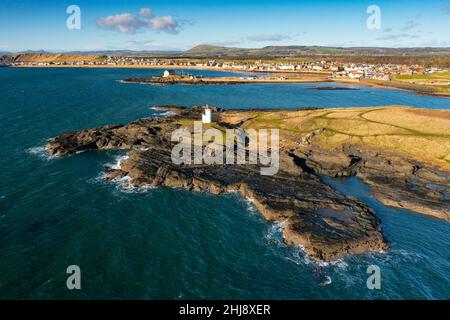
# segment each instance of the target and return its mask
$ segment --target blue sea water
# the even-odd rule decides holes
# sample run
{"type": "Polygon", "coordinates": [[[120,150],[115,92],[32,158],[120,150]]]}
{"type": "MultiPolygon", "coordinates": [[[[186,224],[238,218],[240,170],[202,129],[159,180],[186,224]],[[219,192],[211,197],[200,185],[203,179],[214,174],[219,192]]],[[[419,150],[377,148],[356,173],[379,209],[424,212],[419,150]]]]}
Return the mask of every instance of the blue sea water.
{"type": "MultiPolygon", "coordinates": [[[[189,299],[194,298],[233,299],[450,299],[450,223],[411,212],[385,207],[373,198],[365,185],[355,178],[327,180],[344,193],[356,196],[375,209],[382,222],[384,233],[391,246],[391,251],[349,257],[331,264],[319,265],[309,260],[299,248],[285,246],[281,240],[281,225],[267,223],[250,204],[236,194],[220,196],[162,188],[122,192],[117,185],[104,182],[101,174],[106,164],[114,162],[125,153],[117,151],[87,152],[63,158],[48,158],[43,150],[46,140],[63,132],[113,123],[122,123],[159,114],[149,106],[160,104],[197,105],[206,103],[226,108],[328,107],[372,106],[397,104],[425,108],[450,109],[450,99],[418,96],[412,93],[363,87],[355,91],[334,91],[308,90],[318,84],[286,84],[194,86],[187,85],[157,86],[119,83],[120,79],[160,74],[162,70],[136,69],[0,69],[0,240],[0,299],[112,299],[189,299]],[[79,264],[82,274],[82,290],[66,290],[66,267],[79,264]],[[379,265],[381,272],[381,290],[369,290],[366,285],[368,265],[379,265]]],[[[219,72],[191,71],[210,76],[223,75],[219,72]]]]}

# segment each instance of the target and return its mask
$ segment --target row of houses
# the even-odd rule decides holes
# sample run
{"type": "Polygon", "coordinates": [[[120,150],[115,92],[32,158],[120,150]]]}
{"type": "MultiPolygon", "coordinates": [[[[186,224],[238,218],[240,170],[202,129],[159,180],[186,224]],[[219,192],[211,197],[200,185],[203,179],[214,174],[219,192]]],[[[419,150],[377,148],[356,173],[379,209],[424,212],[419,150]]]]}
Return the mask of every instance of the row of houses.
{"type": "Polygon", "coordinates": [[[324,60],[316,61],[292,62],[275,62],[258,60],[254,61],[224,61],[210,60],[206,61],[200,60],[176,59],[164,59],[140,57],[112,56],[108,56],[104,60],[90,61],[58,62],[23,62],[13,63],[13,65],[31,65],[38,66],[61,65],[98,65],[123,66],[127,65],[158,66],[165,67],[169,66],[186,67],[214,68],[237,71],[283,72],[309,72],[326,73],[335,78],[344,77],[356,79],[361,78],[366,78],[384,80],[389,80],[396,75],[427,74],[442,71],[437,68],[425,68],[419,65],[376,64],[352,63],[344,63],[324,60]]]}

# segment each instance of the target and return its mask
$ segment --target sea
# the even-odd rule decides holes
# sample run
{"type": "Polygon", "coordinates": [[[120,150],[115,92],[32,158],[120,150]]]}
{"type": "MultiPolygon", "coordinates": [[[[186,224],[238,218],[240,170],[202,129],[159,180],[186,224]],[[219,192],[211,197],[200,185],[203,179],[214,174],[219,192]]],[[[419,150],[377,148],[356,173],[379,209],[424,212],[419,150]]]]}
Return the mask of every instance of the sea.
{"type": "MultiPolygon", "coordinates": [[[[167,86],[121,83],[124,78],[162,75],[163,69],[74,68],[0,68],[0,299],[450,299],[450,222],[404,210],[385,207],[373,197],[369,188],[356,178],[327,179],[326,181],[345,194],[357,197],[372,207],[381,220],[384,234],[390,245],[390,251],[356,255],[328,263],[317,263],[308,258],[300,247],[286,246],[282,240],[282,223],[274,224],[264,220],[250,201],[234,193],[221,196],[167,188],[153,188],[124,190],[117,184],[106,182],[102,174],[105,167],[117,165],[125,155],[125,151],[105,151],[85,152],[62,158],[49,157],[43,149],[48,139],[64,132],[110,124],[120,124],[144,117],[163,117],[164,112],[151,109],[154,105],[213,105],[223,108],[324,108],[399,105],[432,109],[450,109],[450,99],[420,96],[410,92],[357,86],[355,90],[311,90],[318,86],[341,86],[336,84],[171,85],[167,86]],[[81,271],[81,290],[67,289],[67,267],[77,265],[81,271]],[[369,289],[367,283],[374,265],[379,268],[380,289],[369,289]]],[[[220,71],[184,70],[192,74],[208,76],[224,76],[220,71]]]]}

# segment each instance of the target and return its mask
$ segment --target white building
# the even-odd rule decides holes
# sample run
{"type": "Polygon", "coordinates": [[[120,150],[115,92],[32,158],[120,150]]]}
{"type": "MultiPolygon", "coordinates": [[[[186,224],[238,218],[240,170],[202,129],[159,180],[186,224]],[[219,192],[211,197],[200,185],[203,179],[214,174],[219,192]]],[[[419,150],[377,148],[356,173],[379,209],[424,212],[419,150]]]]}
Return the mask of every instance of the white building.
{"type": "Polygon", "coordinates": [[[202,114],[202,123],[208,124],[211,123],[211,119],[212,111],[207,105],[205,109],[204,110],[204,112],[206,113],[202,114]]]}
{"type": "Polygon", "coordinates": [[[163,78],[165,78],[169,77],[169,76],[174,74],[174,73],[173,71],[165,70],[163,73],[163,78]]]}

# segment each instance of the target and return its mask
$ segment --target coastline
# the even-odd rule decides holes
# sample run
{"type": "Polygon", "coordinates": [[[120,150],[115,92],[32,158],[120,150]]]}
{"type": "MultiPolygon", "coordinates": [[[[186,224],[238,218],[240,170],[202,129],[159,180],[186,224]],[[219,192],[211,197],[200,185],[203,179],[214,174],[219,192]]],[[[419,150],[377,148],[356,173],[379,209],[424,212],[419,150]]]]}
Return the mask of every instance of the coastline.
{"type": "MultiPolygon", "coordinates": [[[[345,85],[362,86],[384,89],[396,90],[408,92],[413,92],[420,96],[439,97],[446,98],[450,98],[450,92],[446,93],[433,91],[432,92],[433,88],[418,85],[414,86],[406,83],[405,84],[397,82],[388,81],[382,80],[370,80],[372,79],[364,80],[340,79],[332,81],[338,83],[345,85]]],[[[450,91],[450,85],[449,88],[450,91]]]]}
{"type": "MultiPolygon", "coordinates": [[[[412,85],[412,84],[382,80],[374,80],[370,79],[364,80],[345,78],[329,78],[330,73],[303,72],[288,70],[265,71],[240,69],[231,70],[227,68],[190,66],[158,65],[69,65],[49,65],[47,66],[8,66],[8,68],[97,68],[150,69],[168,69],[181,70],[179,69],[195,70],[218,71],[232,73],[253,73],[255,74],[262,73],[278,75],[285,74],[301,76],[305,76],[305,78],[281,80],[271,80],[269,81],[257,80],[240,79],[232,83],[238,84],[255,83],[275,83],[279,84],[288,83],[336,83],[347,86],[363,86],[384,89],[397,90],[416,93],[417,95],[433,97],[450,98],[450,93],[439,92],[434,88],[430,86],[412,85]]],[[[223,83],[228,82],[224,79],[223,83]]]]}
{"type": "MultiPolygon", "coordinates": [[[[43,66],[35,65],[11,66],[6,67],[13,68],[125,68],[123,69],[130,68],[155,69],[185,69],[200,70],[217,71],[245,73],[283,73],[302,74],[302,72],[291,70],[258,70],[238,69],[234,69],[219,67],[197,66],[191,66],[169,65],[145,65],[128,64],[124,65],[47,65],[43,66]]],[[[328,75],[329,73],[321,72],[323,73],[315,72],[305,72],[305,74],[309,74],[328,75]]]]}
{"type": "Polygon", "coordinates": [[[445,194],[450,186],[447,179],[450,172],[450,160],[443,160],[441,170],[436,167],[440,160],[435,158],[448,149],[450,136],[446,135],[449,127],[450,113],[446,112],[444,118],[435,129],[421,125],[422,117],[439,117],[444,111],[429,110],[423,111],[405,107],[352,108],[280,111],[226,110],[214,108],[214,127],[221,129],[228,127],[257,130],[268,127],[280,129],[280,163],[279,172],[272,176],[260,175],[258,165],[241,164],[229,166],[221,164],[207,165],[174,164],[171,160],[171,132],[180,126],[191,132],[194,121],[198,120],[203,111],[203,107],[153,106],[156,110],[173,112],[169,116],[162,118],[144,118],[122,125],[111,125],[62,134],[50,140],[47,146],[48,153],[53,156],[64,156],[83,151],[106,150],[128,150],[128,158],[122,162],[120,168],[107,168],[105,174],[108,181],[117,181],[126,177],[127,181],[125,188],[156,187],[160,186],[212,193],[218,195],[239,191],[244,198],[251,198],[255,206],[264,218],[271,222],[286,221],[283,232],[285,243],[302,247],[310,257],[319,261],[332,261],[350,255],[389,249],[389,245],[383,236],[380,220],[369,206],[353,197],[345,197],[320,178],[347,177],[356,176],[369,186],[374,196],[387,206],[399,207],[437,218],[450,219],[450,212],[445,205],[445,194]],[[365,121],[367,126],[383,135],[382,141],[390,140],[386,144],[368,133],[352,131],[351,123],[365,121]],[[409,141],[430,143],[429,138],[444,144],[439,151],[434,144],[428,149],[408,149],[409,141]],[[366,138],[362,145],[353,139],[355,134],[366,138]],[[327,121],[326,125],[316,123],[319,119],[327,121]]]}

